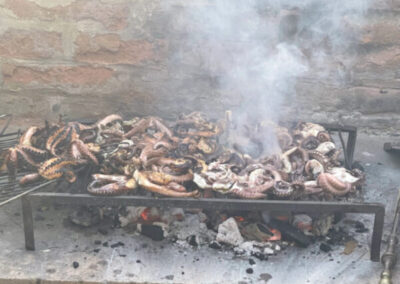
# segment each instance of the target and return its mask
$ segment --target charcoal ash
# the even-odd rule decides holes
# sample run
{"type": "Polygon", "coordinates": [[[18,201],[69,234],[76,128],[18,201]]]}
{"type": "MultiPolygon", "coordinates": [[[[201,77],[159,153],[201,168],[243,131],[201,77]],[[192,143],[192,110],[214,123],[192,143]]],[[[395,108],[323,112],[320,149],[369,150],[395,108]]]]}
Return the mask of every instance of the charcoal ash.
{"type": "Polygon", "coordinates": [[[185,214],[185,218],[182,220],[176,220],[169,224],[168,229],[167,238],[172,239],[176,238],[176,243],[184,246],[187,244],[191,246],[196,242],[197,246],[207,245],[216,239],[216,233],[212,230],[208,229],[207,224],[206,226],[207,217],[204,213],[200,212],[196,214],[185,214]]]}
{"type": "Polygon", "coordinates": [[[230,217],[232,218],[229,218],[218,226],[218,233],[216,237],[216,240],[221,243],[223,243],[234,246],[238,246],[244,242],[244,240],[239,230],[239,228],[234,218],[230,217]]]}

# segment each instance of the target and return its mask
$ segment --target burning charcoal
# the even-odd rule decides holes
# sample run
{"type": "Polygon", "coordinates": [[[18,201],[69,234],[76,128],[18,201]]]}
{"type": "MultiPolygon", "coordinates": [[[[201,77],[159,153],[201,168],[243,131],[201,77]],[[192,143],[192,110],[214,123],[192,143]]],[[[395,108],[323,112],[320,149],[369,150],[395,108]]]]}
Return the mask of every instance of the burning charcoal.
{"type": "Polygon", "coordinates": [[[79,267],[79,263],[76,261],[74,261],[72,265],[74,269],[78,268],[79,267]]]}
{"type": "Polygon", "coordinates": [[[296,228],[295,228],[289,224],[288,223],[273,219],[272,221],[271,219],[271,226],[277,229],[281,232],[283,238],[289,241],[295,242],[295,243],[301,247],[307,247],[310,243],[311,242],[309,238],[302,232],[296,228]]]}
{"type": "Polygon", "coordinates": [[[218,232],[216,240],[219,242],[224,243],[235,246],[240,245],[244,240],[240,233],[238,226],[234,218],[230,217],[232,218],[229,218],[218,226],[218,232]]]}
{"type": "Polygon", "coordinates": [[[210,242],[209,247],[215,249],[219,250],[223,247],[218,243],[219,242],[214,241],[210,242]]]}
{"type": "Polygon", "coordinates": [[[161,226],[153,224],[139,224],[138,226],[138,230],[142,233],[141,234],[150,238],[155,241],[160,241],[164,239],[164,230],[161,226]]]}
{"type": "Polygon", "coordinates": [[[320,246],[320,250],[324,252],[328,252],[332,250],[331,246],[329,246],[329,245],[325,243],[321,243],[320,246]]]}

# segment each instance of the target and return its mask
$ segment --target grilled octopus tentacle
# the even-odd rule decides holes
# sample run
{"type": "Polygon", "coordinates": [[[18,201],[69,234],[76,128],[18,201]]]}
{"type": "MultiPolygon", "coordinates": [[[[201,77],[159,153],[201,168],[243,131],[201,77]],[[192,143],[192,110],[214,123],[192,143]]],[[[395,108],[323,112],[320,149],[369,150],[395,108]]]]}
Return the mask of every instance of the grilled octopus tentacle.
{"type": "Polygon", "coordinates": [[[140,186],[149,191],[163,195],[174,197],[192,197],[198,195],[198,191],[197,190],[190,192],[178,192],[169,188],[166,186],[158,185],[154,183],[151,182],[148,178],[146,174],[139,171],[135,171],[134,176],[134,177],[140,186]]]}

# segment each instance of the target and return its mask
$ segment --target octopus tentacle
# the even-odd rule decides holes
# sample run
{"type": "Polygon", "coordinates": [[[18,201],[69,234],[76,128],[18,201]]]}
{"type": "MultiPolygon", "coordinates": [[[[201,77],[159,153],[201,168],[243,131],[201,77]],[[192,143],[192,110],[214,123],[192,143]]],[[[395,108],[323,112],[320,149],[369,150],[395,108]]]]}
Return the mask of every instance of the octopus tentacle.
{"type": "Polygon", "coordinates": [[[35,161],[34,162],[32,158],[27,155],[28,154],[24,152],[24,151],[17,147],[16,150],[17,152],[24,160],[25,161],[32,166],[36,168],[37,166],[38,168],[38,164],[35,161]]]}
{"type": "Polygon", "coordinates": [[[167,187],[153,183],[149,180],[146,174],[139,171],[135,171],[134,176],[134,177],[140,186],[149,191],[163,195],[174,197],[192,197],[198,195],[198,191],[197,190],[190,192],[178,192],[167,187]]]}
{"type": "Polygon", "coordinates": [[[89,193],[96,195],[114,195],[121,194],[130,190],[122,184],[118,182],[113,182],[103,185],[102,184],[100,180],[94,180],[88,185],[87,189],[89,193]]]}
{"type": "Polygon", "coordinates": [[[90,151],[84,142],[78,139],[74,141],[73,140],[71,148],[74,144],[76,147],[75,152],[78,151],[83,155],[89,158],[93,163],[97,165],[99,164],[97,159],[94,154],[90,151]]]}
{"type": "Polygon", "coordinates": [[[310,158],[313,159],[314,159],[321,163],[324,168],[325,169],[326,169],[328,162],[326,157],[321,153],[317,151],[309,151],[308,153],[310,158]]]}
{"type": "Polygon", "coordinates": [[[25,185],[29,183],[31,183],[38,180],[39,178],[40,180],[40,175],[37,173],[30,173],[32,174],[28,174],[22,177],[19,182],[20,185],[25,185]]]}
{"type": "Polygon", "coordinates": [[[192,180],[194,175],[190,172],[189,172],[183,175],[180,175],[176,176],[161,172],[146,172],[147,177],[150,181],[158,184],[165,185],[169,184],[171,182],[181,183],[192,180]]]}
{"type": "Polygon", "coordinates": [[[32,126],[26,130],[24,134],[20,137],[19,144],[20,145],[32,146],[32,144],[31,140],[33,136],[38,130],[39,128],[35,126],[32,126]]]}
{"type": "Polygon", "coordinates": [[[123,120],[121,116],[116,114],[111,114],[100,120],[96,123],[96,126],[99,128],[101,128],[108,125],[108,124],[112,123],[116,121],[121,121],[123,120]]]}
{"type": "Polygon", "coordinates": [[[19,148],[23,151],[29,152],[30,153],[39,157],[43,157],[47,155],[47,151],[40,149],[37,148],[32,146],[26,145],[18,145],[18,149],[19,148]]]}
{"type": "Polygon", "coordinates": [[[112,182],[126,183],[128,180],[128,178],[126,176],[122,175],[114,175],[98,174],[94,174],[92,175],[93,179],[98,180],[112,182]]]}
{"type": "Polygon", "coordinates": [[[149,124],[149,119],[145,118],[144,118],[135,124],[135,125],[131,130],[124,134],[123,138],[129,138],[133,136],[138,133],[145,132],[145,131],[149,124]]]}
{"type": "Polygon", "coordinates": [[[168,188],[178,192],[187,192],[185,187],[182,185],[178,183],[174,182],[171,182],[167,184],[168,188]]]}
{"type": "Polygon", "coordinates": [[[337,196],[342,196],[346,194],[350,191],[352,187],[350,183],[345,183],[341,181],[333,175],[328,173],[321,173],[318,178],[317,181],[318,185],[325,190],[337,196]]]}

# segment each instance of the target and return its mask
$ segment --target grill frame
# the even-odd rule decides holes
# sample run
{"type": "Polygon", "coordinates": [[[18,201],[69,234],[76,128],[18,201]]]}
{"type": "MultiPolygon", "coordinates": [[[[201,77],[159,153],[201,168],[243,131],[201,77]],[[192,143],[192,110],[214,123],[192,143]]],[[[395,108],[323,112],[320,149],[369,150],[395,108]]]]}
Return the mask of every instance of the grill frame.
{"type": "MultiPolygon", "coordinates": [[[[371,250],[370,259],[373,261],[379,261],[380,257],[380,249],[383,230],[385,207],[382,203],[350,202],[298,201],[276,200],[256,200],[236,199],[228,198],[224,199],[218,198],[183,198],[149,197],[129,195],[127,196],[114,196],[108,197],[85,194],[59,193],[49,192],[37,192],[21,196],[23,224],[25,239],[25,246],[27,250],[35,250],[34,227],[32,208],[32,201],[46,200],[62,204],[75,204],[101,206],[129,205],[134,206],[165,207],[192,208],[198,208],[220,210],[274,211],[274,210],[294,212],[315,213],[349,213],[374,214],[374,219],[371,242],[371,250]]],[[[345,167],[350,170],[352,167],[357,135],[357,128],[353,126],[319,123],[323,126],[330,132],[347,133],[348,135],[346,144],[342,141],[345,159],[345,167]]],[[[14,135],[17,142],[20,131],[0,136],[0,144],[3,137],[6,138],[14,135]]],[[[46,188],[48,184],[44,183],[35,187],[46,188]]]]}

